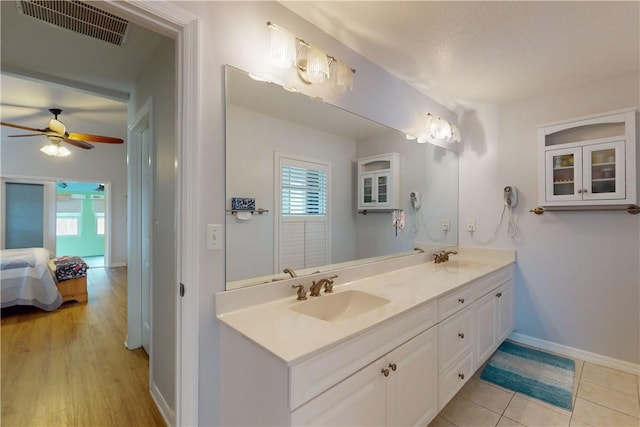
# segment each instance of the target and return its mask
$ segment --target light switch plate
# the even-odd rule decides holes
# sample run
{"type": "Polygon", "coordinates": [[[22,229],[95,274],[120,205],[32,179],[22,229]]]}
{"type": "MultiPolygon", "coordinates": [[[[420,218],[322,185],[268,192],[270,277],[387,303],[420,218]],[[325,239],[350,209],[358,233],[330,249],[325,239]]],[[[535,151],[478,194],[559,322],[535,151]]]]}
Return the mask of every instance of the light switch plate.
{"type": "Polygon", "coordinates": [[[208,224],[206,232],[207,242],[207,250],[222,250],[222,224],[208,224]]]}

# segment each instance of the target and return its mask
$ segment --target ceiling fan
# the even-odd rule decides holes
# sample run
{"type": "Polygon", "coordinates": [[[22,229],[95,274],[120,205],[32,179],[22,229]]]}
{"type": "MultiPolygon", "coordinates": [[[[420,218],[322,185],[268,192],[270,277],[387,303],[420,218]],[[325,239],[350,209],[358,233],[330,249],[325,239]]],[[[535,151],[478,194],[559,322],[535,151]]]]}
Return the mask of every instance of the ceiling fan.
{"type": "MultiPolygon", "coordinates": [[[[85,149],[91,149],[95,147],[89,142],[99,143],[122,144],[123,140],[119,138],[88,134],[78,133],[68,133],[64,124],[58,120],[58,116],[63,110],[56,108],[52,108],[48,110],[54,115],[54,118],[50,119],[47,127],[43,129],[39,129],[5,122],[0,122],[1,125],[30,131],[38,132],[38,133],[19,135],[11,135],[8,137],[26,137],[44,135],[49,139],[54,149],[64,149],[67,153],[69,151],[59,145],[63,141],[77,147],[85,149]]],[[[44,149],[42,151],[48,154],[44,149]]]]}

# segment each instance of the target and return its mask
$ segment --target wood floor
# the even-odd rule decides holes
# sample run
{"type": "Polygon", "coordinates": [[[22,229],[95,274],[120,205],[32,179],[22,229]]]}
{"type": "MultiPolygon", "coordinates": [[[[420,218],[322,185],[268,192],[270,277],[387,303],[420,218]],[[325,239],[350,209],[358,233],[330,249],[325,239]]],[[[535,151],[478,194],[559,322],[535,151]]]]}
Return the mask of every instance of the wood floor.
{"type": "Polygon", "coordinates": [[[88,270],[88,286],[89,300],[87,304],[68,302],[54,312],[47,312],[31,307],[12,307],[2,310],[1,323],[1,426],[164,426],[165,424],[150,395],[148,375],[148,357],[142,349],[132,351],[125,349],[126,325],[126,267],[115,268],[96,268],[88,270]]]}

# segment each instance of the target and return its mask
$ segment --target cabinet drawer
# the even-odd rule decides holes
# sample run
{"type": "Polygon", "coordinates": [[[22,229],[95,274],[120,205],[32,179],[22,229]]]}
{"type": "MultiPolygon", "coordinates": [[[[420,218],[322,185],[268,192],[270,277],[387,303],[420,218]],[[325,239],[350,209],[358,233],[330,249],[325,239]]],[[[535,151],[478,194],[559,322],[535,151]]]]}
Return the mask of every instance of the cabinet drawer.
{"type": "Polygon", "coordinates": [[[473,324],[473,313],[471,309],[466,309],[460,312],[439,324],[438,329],[439,368],[439,372],[443,371],[447,368],[472,347],[474,331],[473,324]]]}
{"type": "Polygon", "coordinates": [[[513,272],[513,266],[507,266],[498,271],[492,273],[475,281],[474,281],[473,285],[475,289],[475,294],[476,298],[480,298],[490,291],[496,288],[507,281],[512,278],[513,272]]]}
{"type": "Polygon", "coordinates": [[[343,343],[302,362],[289,366],[289,409],[293,410],[330,387],[336,384],[366,365],[380,357],[431,327],[437,323],[437,303],[434,301],[426,305],[412,311],[391,322],[386,322],[380,326],[350,339],[343,343]]]}
{"type": "Polygon", "coordinates": [[[471,377],[473,373],[473,357],[472,352],[470,349],[464,356],[464,357],[439,376],[439,412],[443,409],[450,400],[471,377]]]}
{"type": "Polygon", "coordinates": [[[445,319],[460,310],[471,305],[474,299],[474,288],[469,285],[462,288],[442,297],[438,298],[438,320],[441,321],[445,319]]]}

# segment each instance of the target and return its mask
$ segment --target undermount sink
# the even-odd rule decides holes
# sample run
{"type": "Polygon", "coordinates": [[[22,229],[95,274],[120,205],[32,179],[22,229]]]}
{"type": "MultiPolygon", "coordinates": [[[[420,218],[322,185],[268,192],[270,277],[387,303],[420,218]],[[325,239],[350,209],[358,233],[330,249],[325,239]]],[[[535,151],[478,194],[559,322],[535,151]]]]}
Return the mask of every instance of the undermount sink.
{"type": "Polygon", "coordinates": [[[335,322],[345,320],[367,312],[380,307],[390,302],[390,300],[373,295],[361,291],[351,290],[342,292],[315,297],[311,300],[294,305],[291,309],[296,312],[330,322],[335,322]]]}
{"type": "Polygon", "coordinates": [[[441,263],[439,265],[445,268],[455,269],[464,268],[479,268],[483,266],[483,264],[478,262],[469,261],[463,260],[459,260],[455,259],[457,260],[452,260],[441,263]]]}

